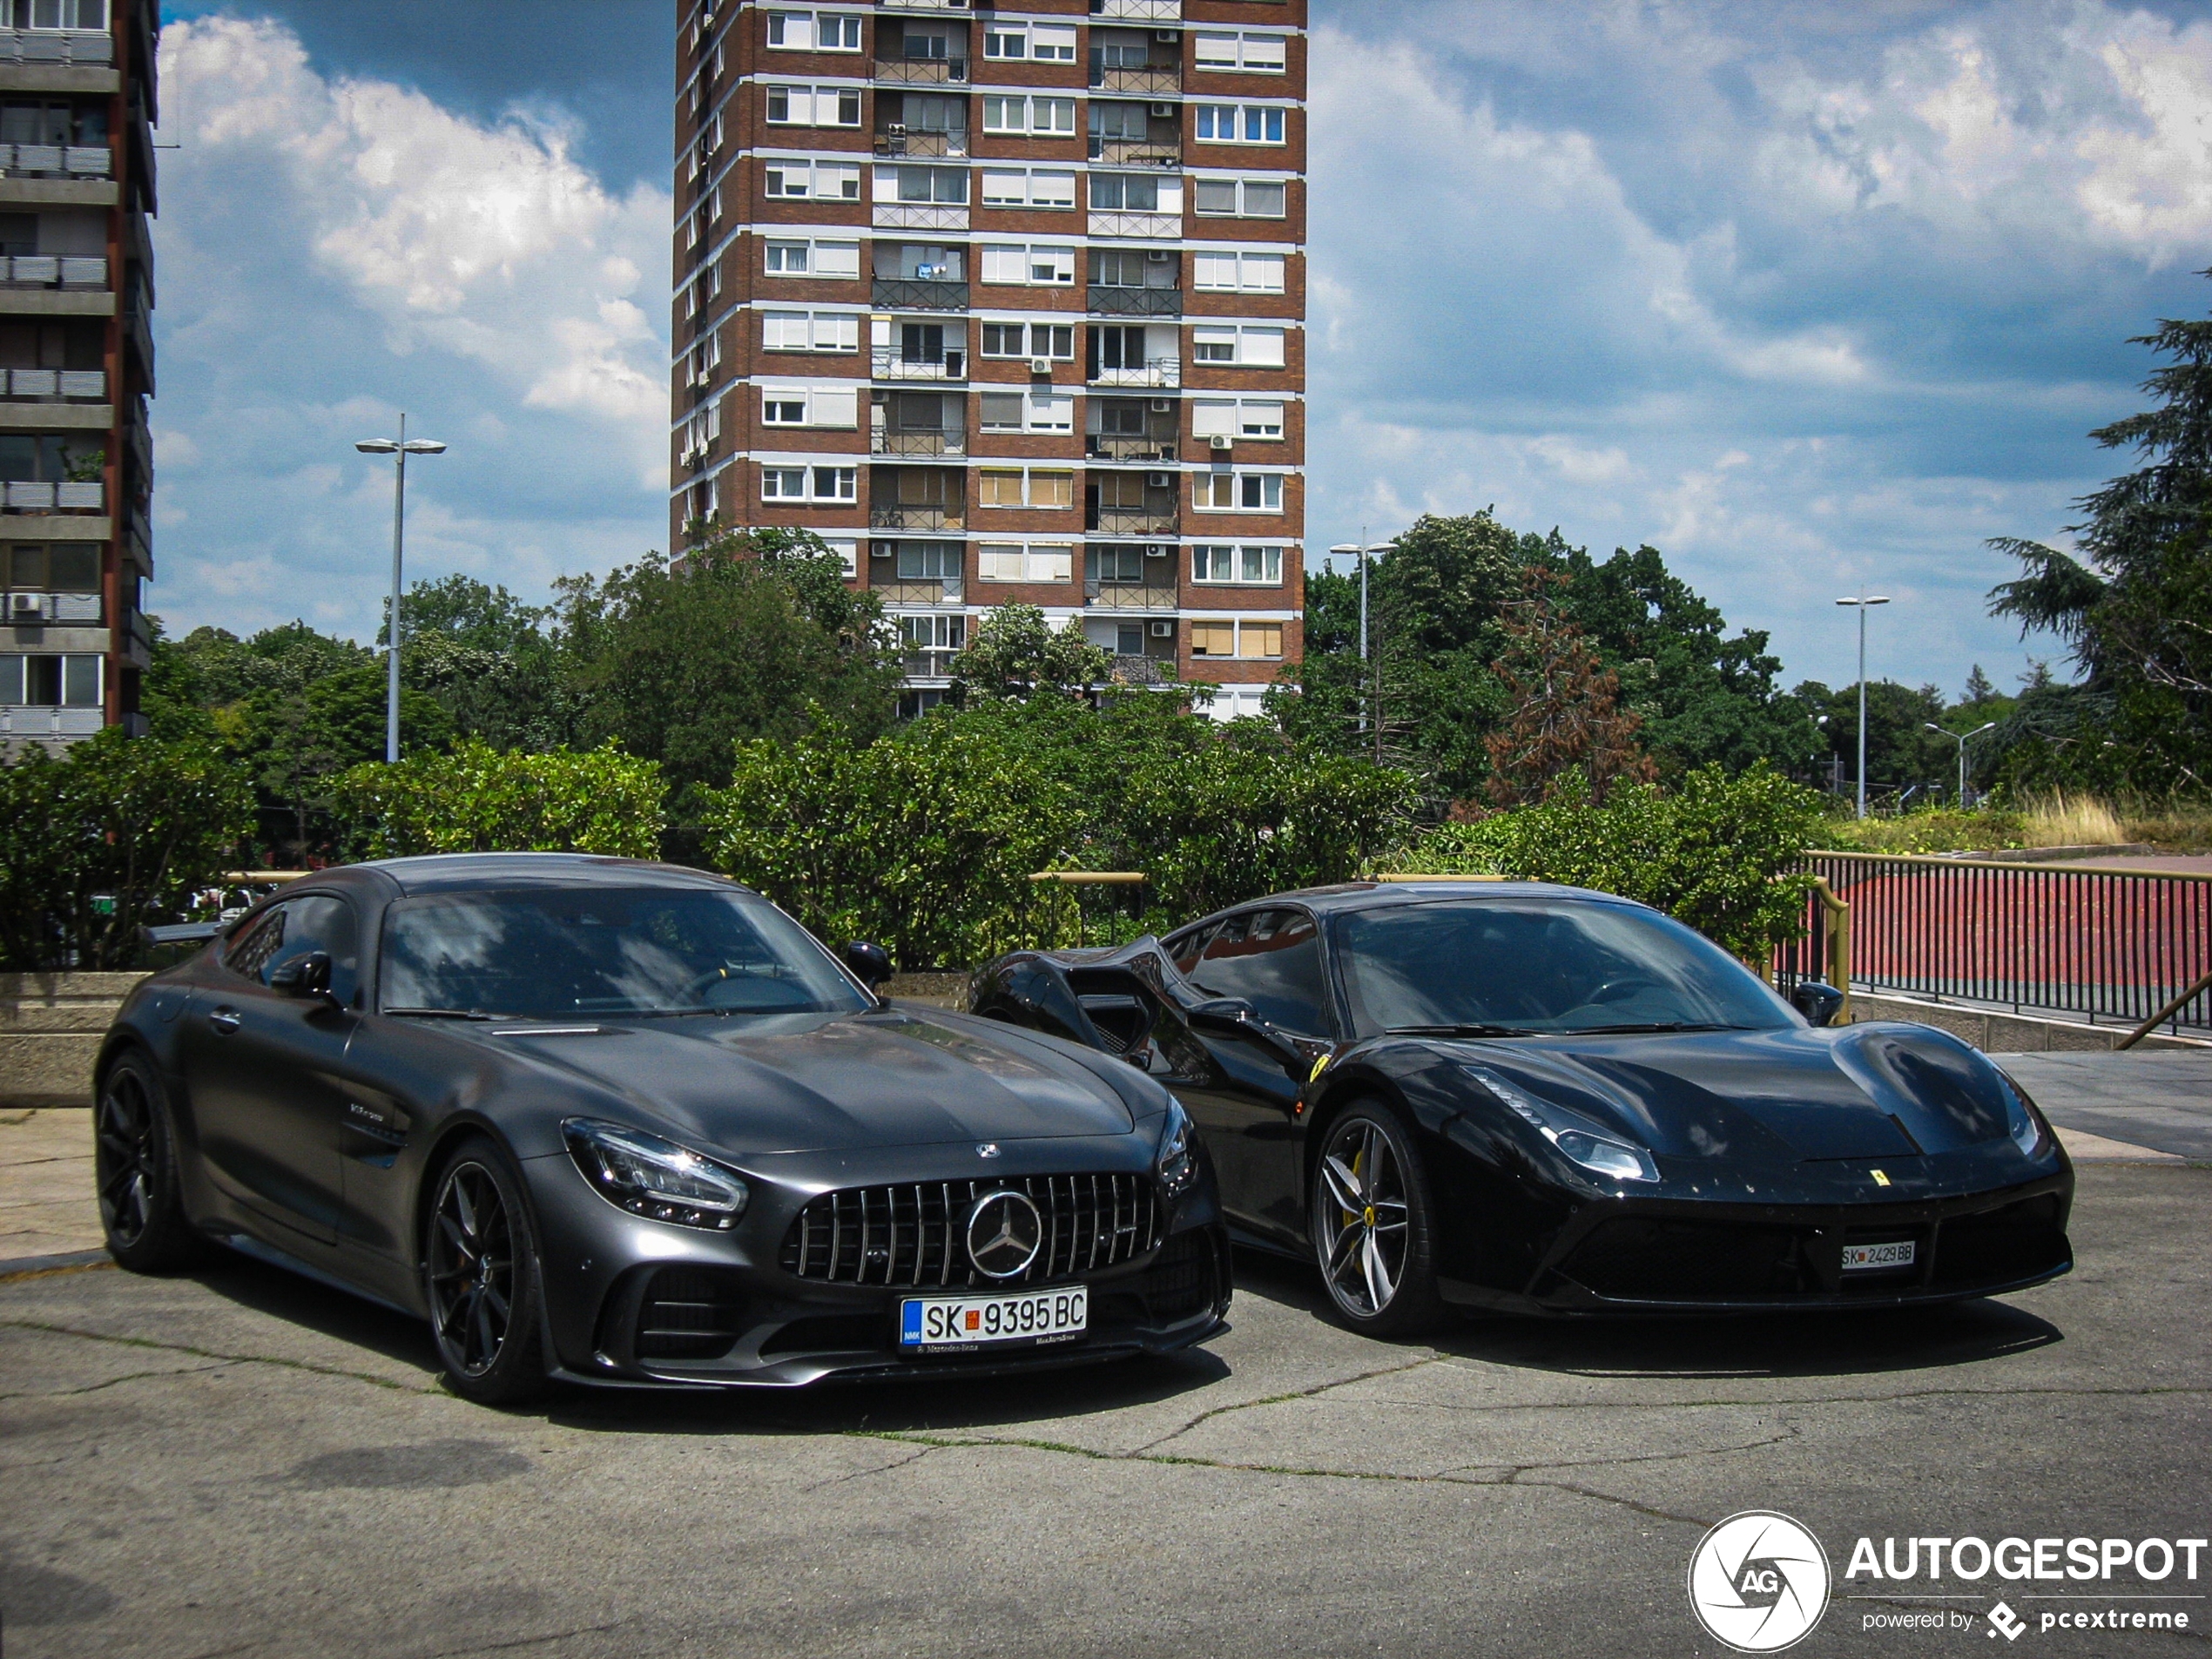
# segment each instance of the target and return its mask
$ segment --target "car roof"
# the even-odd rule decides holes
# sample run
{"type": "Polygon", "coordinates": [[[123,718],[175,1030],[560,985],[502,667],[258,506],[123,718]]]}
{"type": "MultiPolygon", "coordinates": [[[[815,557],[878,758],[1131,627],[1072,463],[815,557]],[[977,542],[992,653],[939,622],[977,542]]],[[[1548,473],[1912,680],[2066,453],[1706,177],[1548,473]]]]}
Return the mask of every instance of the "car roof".
{"type": "Polygon", "coordinates": [[[1355,881],[1281,893],[1227,907],[1198,921],[1206,922],[1222,915],[1279,903],[1299,905],[1321,916],[1454,899],[1489,900],[1532,898],[1632,905],[1637,902],[1615,894],[1559,884],[1483,877],[1440,876],[1415,880],[1355,881]]]}
{"type": "Polygon", "coordinates": [[[350,867],[360,872],[374,872],[395,884],[402,895],[525,888],[632,888],[710,889],[726,892],[738,884],[710,872],[664,863],[575,853],[475,853],[428,855],[375,861],[350,867]]]}

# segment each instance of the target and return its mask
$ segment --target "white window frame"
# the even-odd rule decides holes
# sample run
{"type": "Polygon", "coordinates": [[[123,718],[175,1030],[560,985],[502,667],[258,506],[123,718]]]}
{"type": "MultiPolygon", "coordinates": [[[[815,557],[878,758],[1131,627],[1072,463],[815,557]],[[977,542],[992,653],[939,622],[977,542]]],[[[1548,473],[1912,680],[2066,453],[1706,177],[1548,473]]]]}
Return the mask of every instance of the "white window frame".
{"type": "Polygon", "coordinates": [[[848,280],[856,280],[860,274],[860,242],[856,239],[775,236],[762,238],[764,251],[763,275],[777,279],[848,280]],[[779,257],[787,259],[792,249],[799,252],[803,269],[776,269],[771,261],[779,257]],[[824,270],[825,255],[843,254],[840,263],[850,262],[850,270],[824,270]]]}
{"type": "Polygon", "coordinates": [[[977,204],[983,206],[1072,212],[1076,207],[1076,173],[1072,169],[983,166],[977,204]],[[1040,200],[1039,183],[1047,183],[1049,192],[1040,200]],[[1064,184],[1064,194],[1053,188],[1064,184]]]}
{"type": "Polygon", "coordinates": [[[987,61],[1031,62],[1074,64],[1078,47],[1076,24],[1055,23],[1008,24],[994,22],[984,24],[983,57],[987,61]]]}
{"type": "Polygon", "coordinates": [[[1208,30],[1194,31],[1194,65],[1200,72],[1229,72],[1286,74],[1288,38],[1284,35],[1256,31],[1208,30]],[[1227,48],[1225,58],[1220,50],[1224,43],[1227,48]],[[1215,55],[1208,57],[1210,44],[1215,55]]]}
{"type": "Polygon", "coordinates": [[[1071,139],[1076,137],[1076,100],[1072,97],[993,93],[986,94],[983,99],[983,132],[998,136],[1021,136],[1071,139]]]}
{"type": "Polygon", "coordinates": [[[976,505],[999,510],[1013,510],[1035,507],[1046,511],[1069,510],[1079,500],[1074,483],[1076,469],[1061,463],[1035,467],[988,466],[978,469],[975,496],[976,505]],[[988,502],[983,500],[983,479],[986,475],[1019,474],[1021,481],[1020,501],[1015,502],[988,502]],[[1067,478],[1069,482],[1069,501],[1065,503],[1040,503],[1035,500],[1034,480],[1040,475],[1067,478]]]}
{"type": "Polygon", "coordinates": [[[988,286],[1075,287],[1078,250],[1072,245],[985,243],[981,257],[981,282],[988,286]],[[1009,255],[1017,260],[1024,274],[1017,278],[993,274],[995,263],[1002,273],[1009,255]],[[1049,260],[1054,275],[1041,279],[1036,273],[1049,260]]]}
{"type": "Polygon", "coordinates": [[[1283,474],[1277,473],[1221,471],[1193,474],[1191,484],[1191,509],[1194,513],[1250,515],[1279,516],[1283,510],[1283,474]],[[1210,498],[1224,481],[1229,486],[1230,503],[1224,506],[1210,498]]]}
{"type": "Polygon", "coordinates": [[[1284,179],[1225,179],[1201,177],[1195,181],[1192,190],[1193,212],[1200,217],[1248,219],[1278,220],[1287,219],[1288,199],[1288,181],[1284,179]],[[1203,185],[1229,184],[1234,190],[1236,200],[1235,210],[1227,212],[1199,205],[1199,192],[1203,185]],[[1283,203],[1281,211],[1271,212],[1253,212],[1251,202],[1251,192],[1254,187],[1282,191],[1283,203]]]}
{"type": "Polygon", "coordinates": [[[858,87],[819,86],[776,83],[763,86],[762,116],[766,125],[783,127],[858,129],[861,124],[861,92],[858,87]],[[822,118],[826,100],[830,118],[822,118]],[[776,112],[779,104],[785,111],[779,118],[776,112]]]}
{"type": "Polygon", "coordinates": [[[1075,546],[1071,542],[993,542],[978,543],[978,582],[1008,585],[1016,583],[1059,585],[1073,582],[1075,546]]]}
{"type": "Polygon", "coordinates": [[[968,206],[974,193],[972,172],[967,166],[952,166],[924,162],[878,164],[874,170],[874,201],[878,205],[968,206]],[[911,198],[905,193],[907,179],[917,173],[927,176],[930,194],[926,198],[911,198]],[[957,185],[958,195],[939,195],[939,190],[957,185]]]}
{"type": "Polygon", "coordinates": [[[1192,287],[1195,291],[1249,293],[1281,294],[1286,292],[1287,256],[1283,253],[1211,247],[1191,249],[1192,287]],[[1231,279],[1225,282],[1220,280],[1224,273],[1231,279]]]}
{"type": "Polygon", "coordinates": [[[995,361],[1012,361],[1041,357],[1060,361],[1073,361],[1075,352],[1075,325],[1015,318],[986,318],[980,324],[978,356],[995,361]],[[1010,327],[1022,331],[1023,346],[1008,350],[1003,331],[1010,327]],[[1001,331],[995,350],[989,344],[993,330],[1001,331]],[[1046,331],[1046,340],[1041,346],[1035,337],[1039,331],[1046,331]]]}
{"type": "Polygon", "coordinates": [[[803,501],[851,504],[857,500],[856,468],[834,466],[764,464],[761,470],[763,502],[785,502],[803,501]],[[794,475],[799,475],[801,495],[783,494],[782,486],[794,475]],[[830,483],[833,494],[819,494],[820,485],[826,478],[830,483]]]}
{"type": "Polygon", "coordinates": [[[992,386],[979,389],[978,431],[1004,434],[1069,435],[1074,431],[1075,399],[1072,391],[992,386]],[[993,424],[983,416],[986,399],[1014,397],[1020,401],[1020,416],[1015,425],[993,424]]]}
{"type": "Polygon", "coordinates": [[[760,387],[763,428],[858,430],[858,388],[854,387],[767,385],[760,387]]]}
{"type": "Polygon", "coordinates": [[[860,349],[859,328],[863,314],[852,312],[813,312],[779,307],[763,307],[762,347],[764,353],[855,353],[860,349]],[[794,343],[790,327],[798,323],[797,338],[805,343],[794,343]]]}
{"type": "Polygon", "coordinates": [[[1193,139],[1197,143],[1278,148],[1287,143],[1286,107],[1275,105],[1248,105],[1202,102],[1193,105],[1193,139]],[[1229,114],[1231,136],[1222,137],[1219,131],[1224,111],[1229,114]]]}
{"type": "Polygon", "coordinates": [[[771,200],[809,199],[856,203],[860,200],[861,171],[857,162],[836,162],[785,158],[768,160],[763,167],[764,194],[771,200]],[[793,180],[803,181],[803,188],[795,192],[787,186],[793,180]],[[777,190],[772,181],[781,179],[786,187],[777,190]]]}
{"type": "Polygon", "coordinates": [[[1280,544],[1195,544],[1192,549],[1192,580],[1195,584],[1211,586],[1281,587],[1284,549],[1280,544]]]}
{"type": "Polygon", "coordinates": [[[767,49],[786,51],[860,53],[862,50],[864,21],[860,14],[780,9],[768,12],[765,39],[767,49]],[[792,22],[803,23],[806,37],[804,40],[791,39],[792,22]],[[834,43],[825,37],[833,30],[836,37],[834,43]]]}

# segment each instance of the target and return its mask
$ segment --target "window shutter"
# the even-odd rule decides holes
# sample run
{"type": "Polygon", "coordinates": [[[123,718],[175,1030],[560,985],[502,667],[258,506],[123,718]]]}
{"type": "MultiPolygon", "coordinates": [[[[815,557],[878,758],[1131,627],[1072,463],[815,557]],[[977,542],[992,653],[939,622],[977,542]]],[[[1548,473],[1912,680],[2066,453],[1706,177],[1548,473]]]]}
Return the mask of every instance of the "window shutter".
{"type": "Polygon", "coordinates": [[[982,256],[982,280],[987,283],[1016,284],[1027,281],[1027,248],[1019,245],[985,245],[982,256]]]}
{"type": "Polygon", "coordinates": [[[814,388],[810,401],[810,425],[850,430],[857,427],[857,388],[850,387],[814,388]]]}
{"type": "Polygon", "coordinates": [[[1279,328],[1246,327],[1242,332],[1239,361],[1248,366],[1280,368],[1285,366],[1285,330],[1279,328]]]}
{"type": "Polygon", "coordinates": [[[1192,433],[1195,437],[1206,438],[1217,435],[1234,435],[1236,405],[1231,401],[1200,400],[1192,403],[1192,433]]]}

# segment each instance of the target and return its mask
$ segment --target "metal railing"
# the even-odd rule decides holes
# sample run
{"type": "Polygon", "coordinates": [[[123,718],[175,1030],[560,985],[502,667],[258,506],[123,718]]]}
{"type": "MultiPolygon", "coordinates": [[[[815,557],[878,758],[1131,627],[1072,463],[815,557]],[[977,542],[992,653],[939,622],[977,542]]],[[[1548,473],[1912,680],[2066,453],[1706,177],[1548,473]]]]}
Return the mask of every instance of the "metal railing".
{"type": "Polygon", "coordinates": [[[1141,656],[1116,655],[1113,660],[1113,676],[1116,680],[1128,685],[1163,685],[1177,683],[1179,678],[1176,662],[1173,658],[1141,656]]]}
{"type": "Polygon", "coordinates": [[[104,370],[59,370],[49,368],[0,369],[0,395],[18,399],[105,401],[106,396],[106,376],[104,370]]]}
{"type": "Polygon", "coordinates": [[[1092,284],[1088,287],[1087,308],[1090,313],[1105,315],[1155,316],[1181,316],[1183,310],[1183,294],[1179,287],[1138,287],[1092,284]]]}
{"type": "MultiPolygon", "coordinates": [[[[2212,876],[2091,867],[1983,862],[1925,856],[1819,852],[1802,866],[1850,910],[1844,935],[1850,982],[1863,990],[1883,990],[2020,1012],[2085,1018],[2090,1023],[2137,1028],[2155,1015],[2168,1029],[2201,1035],[2212,1031],[2212,988],[2189,989],[2212,968],[2212,876]]],[[[1774,965],[1777,987],[1836,971],[1825,956],[1837,935],[1817,893],[1808,899],[1808,936],[1776,952],[1774,965]]]]}
{"type": "Polygon", "coordinates": [[[1089,140],[1089,159],[1116,165],[1174,168],[1181,165],[1182,153],[1179,141],[1140,140],[1093,137],[1089,140]]]}
{"type": "Polygon", "coordinates": [[[1180,387],[1181,366],[1179,357],[1150,358],[1143,363],[1117,366],[1102,366],[1088,374],[1089,382],[1095,385],[1170,388],[1180,387]]]}
{"type": "Polygon", "coordinates": [[[964,158],[969,154],[968,129],[894,131],[876,134],[873,149],[879,156],[918,158],[947,157],[964,158]]]}
{"type": "Polygon", "coordinates": [[[1089,0],[1089,13],[1094,18],[1154,22],[1179,22],[1182,17],[1181,0],[1089,0]]]}
{"type": "Polygon", "coordinates": [[[1178,604],[1178,590],[1174,585],[1154,585],[1139,583],[1117,583],[1086,580],[1085,586],[1086,607],[1116,610],[1175,610],[1178,604]]]}
{"type": "Polygon", "coordinates": [[[108,263],[104,256],[16,255],[0,257],[0,285],[13,287],[54,287],[104,291],[109,287],[108,263]]]}
{"type": "Polygon", "coordinates": [[[969,308],[969,286],[964,281],[932,280],[876,278],[873,287],[873,303],[878,307],[955,312],[969,308]]]}
{"type": "Polygon", "coordinates": [[[887,604],[961,604],[963,598],[963,584],[957,579],[933,580],[907,578],[872,582],[869,590],[887,604]]]}
{"type": "Polygon", "coordinates": [[[871,453],[878,455],[901,456],[964,455],[967,452],[967,435],[964,429],[911,429],[895,430],[878,428],[871,433],[871,453]]]}
{"type": "Polygon", "coordinates": [[[1139,436],[1086,434],[1086,455],[1092,459],[1141,462],[1171,462],[1177,460],[1177,440],[1172,434],[1139,436]]]}
{"type": "Polygon", "coordinates": [[[100,512],[105,509],[105,487],[101,482],[10,482],[0,487],[5,495],[0,497],[0,505],[10,513],[48,513],[58,511],[100,512]]]}
{"type": "Polygon", "coordinates": [[[1093,65],[1089,72],[1089,85],[1092,91],[1111,93],[1159,95],[1178,95],[1182,87],[1180,64],[1136,67],[1093,65]]]}
{"type": "Polygon", "coordinates": [[[968,60],[965,57],[902,58],[875,61],[873,78],[880,83],[906,84],[965,84],[968,79],[968,60]]]}
{"type": "Polygon", "coordinates": [[[902,229],[966,230],[969,227],[969,209],[966,206],[877,202],[873,210],[873,225],[878,228],[902,229]]]}
{"type": "Polygon", "coordinates": [[[906,530],[958,529],[964,527],[964,509],[959,507],[892,505],[871,505],[869,526],[873,529],[906,530]]]}
{"type": "Polygon", "coordinates": [[[105,66],[113,63],[113,38],[107,31],[73,31],[61,32],[0,30],[0,62],[105,66]]]}
{"type": "Polygon", "coordinates": [[[0,171],[12,177],[52,177],[66,179],[105,179],[112,176],[114,154],[110,145],[56,145],[22,144],[0,144],[0,171]]]}
{"type": "Polygon", "coordinates": [[[97,593],[67,592],[10,592],[2,597],[5,608],[0,608],[0,620],[14,625],[37,625],[50,624],[98,625],[102,618],[101,596],[97,593]]]}
{"type": "Polygon", "coordinates": [[[1103,506],[1091,510],[1088,515],[1087,529],[1111,535],[1134,536],[1171,535],[1177,532],[1177,515],[1173,507],[1160,509],[1103,506]]]}
{"type": "Polygon", "coordinates": [[[892,381],[964,381],[967,377],[967,354],[964,348],[944,349],[937,357],[908,357],[900,347],[875,347],[871,350],[871,372],[873,379],[892,381]]]}
{"type": "Polygon", "coordinates": [[[1178,213],[1130,212],[1091,212],[1088,219],[1089,233],[1095,237],[1136,239],[1171,239],[1181,236],[1184,221],[1178,213]]]}

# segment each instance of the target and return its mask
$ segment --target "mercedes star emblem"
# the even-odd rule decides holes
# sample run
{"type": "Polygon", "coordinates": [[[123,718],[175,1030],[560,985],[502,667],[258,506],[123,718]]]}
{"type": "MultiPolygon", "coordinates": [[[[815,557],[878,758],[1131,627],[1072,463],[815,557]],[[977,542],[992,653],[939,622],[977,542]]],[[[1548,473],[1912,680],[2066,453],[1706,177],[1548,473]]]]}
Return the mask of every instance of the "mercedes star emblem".
{"type": "Polygon", "coordinates": [[[998,1157],[1001,1154],[1001,1149],[998,1143],[994,1142],[988,1142],[978,1144],[976,1150],[978,1157],[988,1159],[998,1157]]]}
{"type": "Polygon", "coordinates": [[[976,1270],[989,1278],[999,1280],[1011,1279],[1029,1267],[1042,1247],[1044,1231],[1042,1217],[1035,1204],[1022,1192],[1002,1189],[986,1195],[976,1202],[968,1221],[966,1237],[968,1253],[976,1270]]]}

